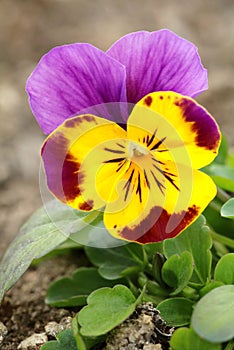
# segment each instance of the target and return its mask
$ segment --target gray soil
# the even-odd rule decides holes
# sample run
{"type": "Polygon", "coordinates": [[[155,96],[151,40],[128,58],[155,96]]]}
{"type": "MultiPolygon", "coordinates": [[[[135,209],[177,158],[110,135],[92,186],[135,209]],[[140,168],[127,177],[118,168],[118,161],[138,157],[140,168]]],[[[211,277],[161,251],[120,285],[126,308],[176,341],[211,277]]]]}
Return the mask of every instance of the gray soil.
{"type": "MultiPolygon", "coordinates": [[[[0,258],[10,242],[17,234],[20,226],[33,211],[41,205],[38,177],[40,160],[39,151],[44,137],[28,107],[24,86],[28,76],[42,55],[55,46],[75,42],[89,42],[105,51],[113,42],[126,33],[143,29],[152,31],[164,28],[168,28],[198,45],[204,66],[208,68],[210,89],[200,97],[199,101],[211,112],[218,121],[223,132],[228,136],[229,141],[233,146],[234,124],[233,126],[234,97],[234,2],[230,0],[182,0],[178,1],[140,0],[121,1],[95,0],[0,0],[0,236],[0,258]]],[[[44,262],[39,268],[31,268],[7,295],[0,311],[1,321],[8,327],[8,333],[2,344],[2,350],[16,350],[20,342],[31,334],[43,331],[45,324],[52,320],[58,321],[72,311],[51,309],[43,303],[47,286],[54,278],[71,272],[80,262],[63,257],[44,262]]]]}

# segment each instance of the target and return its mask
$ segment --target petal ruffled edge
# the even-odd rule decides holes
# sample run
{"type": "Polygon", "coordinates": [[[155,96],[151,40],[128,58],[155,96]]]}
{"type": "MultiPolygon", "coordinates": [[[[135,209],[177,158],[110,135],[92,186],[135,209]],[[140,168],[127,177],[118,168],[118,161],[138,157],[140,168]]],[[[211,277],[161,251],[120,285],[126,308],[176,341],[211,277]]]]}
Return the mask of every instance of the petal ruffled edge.
{"type": "Polygon", "coordinates": [[[166,91],[171,90],[189,96],[194,97],[208,89],[207,71],[203,66],[196,46],[190,42],[171,31],[166,29],[153,32],[141,31],[128,34],[117,41],[111,46],[107,52],[110,56],[122,63],[126,67],[127,79],[127,96],[128,102],[137,103],[143,96],[155,91],[166,91]]]}
{"type": "MultiPolygon", "coordinates": [[[[126,102],[126,74],[124,66],[99,49],[89,44],[83,43],[78,43],[53,48],[53,49],[43,56],[37,66],[28,79],[26,86],[26,91],[28,94],[30,107],[43,131],[48,134],[58,127],[64,120],[77,114],[84,114],[89,113],[99,115],[91,110],[85,111],[85,109],[99,104],[103,104],[111,102],[126,102]]],[[[103,117],[108,119],[114,118],[104,112],[103,117]]]]}

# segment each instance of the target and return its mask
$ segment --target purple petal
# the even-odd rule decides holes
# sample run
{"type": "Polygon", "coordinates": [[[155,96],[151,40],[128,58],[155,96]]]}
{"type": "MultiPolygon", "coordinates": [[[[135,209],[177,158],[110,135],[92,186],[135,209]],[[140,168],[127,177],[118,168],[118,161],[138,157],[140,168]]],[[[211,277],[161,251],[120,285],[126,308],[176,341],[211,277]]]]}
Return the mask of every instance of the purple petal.
{"type": "Polygon", "coordinates": [[[172,91],[193,97],[197,95],[208,88],[207,77],[207,72],[202,65],[196,47],[190,42],[180,37],[168,30],[162,30],[152,33],[144,31],[128,34],[115,43],[107,52],[112,57],[119,61],[126,67],[127,79],[127,96],[128,102],[136,103],[143,97],[149,93],[157,91],[172,91]]]}
{"type": "Polygon", "coordinates": [[[72,44],[54,48],[41,59],[38,65],[27,81],[26,90],[29,96],[29,102],[32,110],[37,120],[43,131],[47,134],[54,130],[58,126],[66,119],[89,107],[99,104],[113,102],[126,101],[126,76],[125,67],[105,53],[91,45],[82,43],[80,44],[72,44]]]}

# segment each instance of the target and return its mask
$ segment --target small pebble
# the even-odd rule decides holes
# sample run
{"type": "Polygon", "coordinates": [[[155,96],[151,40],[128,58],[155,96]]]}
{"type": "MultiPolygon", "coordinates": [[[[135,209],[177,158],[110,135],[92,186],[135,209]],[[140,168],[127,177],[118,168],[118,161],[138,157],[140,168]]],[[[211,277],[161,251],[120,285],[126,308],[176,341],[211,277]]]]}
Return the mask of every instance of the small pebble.
{"type": "Polygon", "coordinates": [[[35,348],[36,350],[38,347],[38,345],[41,345],[48,341],[48,337],[47,337],[46,333],[34,333],[29,337],[25,339],[21,342],[17,348],[17,349],[26,350],[30,348],[31,349],[35,348]]]}
{"type": "Polygon", "coordinates": [[[61,325],[56,322],[52,321],[50,322],[44,327],[45,329],[45,331],[47,335],[55,338],[58,333],[64,329],[62,325],[61,325]]]}
{"type": "Polygon", "coordinates": [[[64,327],[63,328],[63,329],[67,329],[72,327],[72,317],[70,316],[66,317],[64,317],[60,320],[59,324],[64,327]]]}
{"type": "Polygon", "coordinates": [[[135,312],[126,320],[121,324],[111,331],[108,336],[106,342],[106,347],[102,350],[134,350],[138,349],[147,350],[165,350],[169,348],[169,341],[172,334],[174,330],[174,328],[166,326],[165,322],[161,317],[159,311],[155,308],[154,308],[152,303],[143,303],[137,307],[135,312]]]}
{"type": "Polygon", "coordinates": [[[69,315],[69,317],[63,317],[60,322],[61,323],[58,323],[54,321],[49,322],[45,327],[45,331],[47,335],[55,338],[58,333],[66,329],[71,328],[71,325],[72,319],[69,315]]]}
{"type": "Polygon", "coordinates": [[[146,344],[145,346],[144,344],[143,350],[162,350],[162,348],[161,344],[146,344]]]}
{"type": "Polygon", "coordinates": [[[7,327],[1,322],[0,323],[0,344],[2,343],[5,336],[7,335],[8,331],[7,327]]]}

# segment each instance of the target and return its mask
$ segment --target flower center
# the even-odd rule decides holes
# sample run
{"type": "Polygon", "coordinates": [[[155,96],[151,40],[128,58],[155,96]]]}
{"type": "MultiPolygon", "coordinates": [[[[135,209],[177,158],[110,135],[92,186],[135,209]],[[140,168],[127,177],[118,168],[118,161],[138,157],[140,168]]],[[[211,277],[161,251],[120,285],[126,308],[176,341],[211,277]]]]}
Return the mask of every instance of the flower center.
{"type": "Polygon", "coordinates": [[[129,156],[130,158],[137,157],[141,157],[146,155],[150,152],[147,149],[139,144],[132,141],[130,141],[128,149],[129,156]]]}

